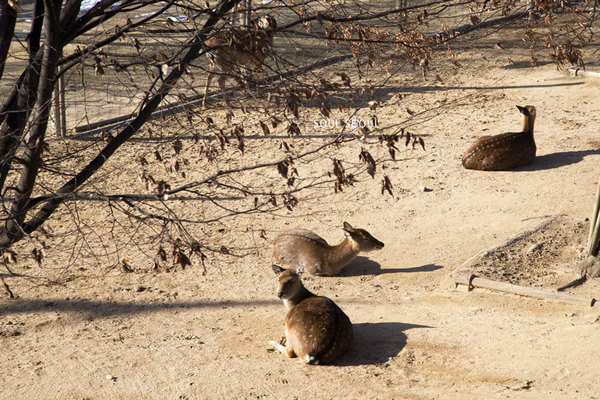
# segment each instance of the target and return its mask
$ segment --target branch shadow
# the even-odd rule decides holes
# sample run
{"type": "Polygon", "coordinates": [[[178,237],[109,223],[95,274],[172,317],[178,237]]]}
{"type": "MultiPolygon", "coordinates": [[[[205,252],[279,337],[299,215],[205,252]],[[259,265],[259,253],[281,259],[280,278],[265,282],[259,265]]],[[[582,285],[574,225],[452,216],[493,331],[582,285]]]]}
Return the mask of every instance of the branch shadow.
{"type": "Polygon", "coordinates": [[[397,322],[383,322],[381,323],[365,323],[353,324],[354,336],[354,343],[350,350],[336,361],[333,364],[337,366],[356,366],[381,364],[398,355],[407,343],[407,337],[404,332],[410,329],[421,328],[434,328],[430,326],[412,324],[397,322]]]}
{"type": "Polygon", "coordinates": [[[533,171],[550,170],[574,164],[581,162],[586,156],[600,154],[600,149],[590,150],[572,151],[552,153],[536,157],[533,163],[516,169],[513,171],[533,171]]]}
{"type": "MultiPolygon", "coordinates": [[[[500,68],[509,70],[516,69],[531,69],[532,67],[531,62],[532,61],[529,60],[525,61],[519,61],[499,67],[500,68]]],[[[555,64],[553,62],[549,61],[538,61],[535,67],[539,67],[551,64],[555,64]]]]}
{"type": "Polygon", "coordinates": [[[339,275],[341,277],[352,277],[366,275],[379,275],[391,273],[403,273],[426,272],[432,272],[443,268],[443,266],[432,264],[428,264],[416,267],[402,268],[382,268],[380,264],[363,256],[358,256],[347,266],[343,269],[339,275]]]}

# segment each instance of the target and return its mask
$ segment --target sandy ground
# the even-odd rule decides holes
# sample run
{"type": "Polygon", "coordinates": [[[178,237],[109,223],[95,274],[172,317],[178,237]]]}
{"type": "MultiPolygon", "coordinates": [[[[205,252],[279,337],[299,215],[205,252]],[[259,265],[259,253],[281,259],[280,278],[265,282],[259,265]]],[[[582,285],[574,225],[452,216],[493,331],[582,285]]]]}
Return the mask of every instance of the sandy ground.
{"type": "MultiPolygon", "coordinates": [[[[19,299],[0,299],[0,399],[400,399],[471,399],[494,398],[545,399],[591,399],[600,397],[598,374],[600,367],[600,311],[594,308],[482,291],[467,293],[449,290],[443,283],[448,274],[473,255],[537,225],[551,215],[562,213],[581,219],[590,216],[600,168],[600,81],[566,75],[550,64],[530,69],[526,52],[510,56],[516,64],[500,61],[488,63],[478,53],[491,50],[494,38],[463,57],[477,61],[435,81],[436,67],[425,81],[415,73],[396,78],[380,98],[379,121],[407,120],[407,107],[416,112],[428,110],[413,130],[425,139],[427,151],[401,148],[397,162],[388,162],[385,172],[394,184],[395,197],[380,194],[381,174],[341,193],[303,199],[295,211],[253,216],[229,224],[222,237],[247,250],[244,257],[210,256],[204,275],[199,264],[169,272],[108,273],[55,283],[2,274],[19,299]],[[314,230],[333,244],[342,239],[342,221],[367,229],[386,244],[383,250],[358,257],[338,278],[305,277],[305,285],[315,292],[332,298],[344,309],[354,324],[355,342],[351,350],[333,366],[307,366],[271,350],[267,342],[283,334],[284,306],[275,297],[276,279],[271,270],[271,243],[277,232],[295,225],[314,230]],[[537,106],[536,138],[539,154],[534,164],[515,171],[490,173],[464,170],[460,165],[460,155],[477,136],[515,130],[521,126],[515,104],[537,106]],[[265,230],[267,240],[259,238],[258,230],[265,230]]],[[[28,257],[12,268],[29,276],[62,268],[50,255],[41,269],[28,257]]],[[[357,154],[362,144],[357,142],[347,152],[357,154]]]]}

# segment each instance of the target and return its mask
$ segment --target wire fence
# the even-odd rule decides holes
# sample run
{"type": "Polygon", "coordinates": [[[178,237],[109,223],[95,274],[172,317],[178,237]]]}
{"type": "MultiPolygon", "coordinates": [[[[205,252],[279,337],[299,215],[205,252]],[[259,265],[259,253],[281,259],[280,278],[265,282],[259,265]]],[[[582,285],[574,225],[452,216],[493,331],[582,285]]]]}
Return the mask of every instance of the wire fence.
{"type": "MultiPolygon", "coordinates": [[[[531,7],[530,0],[500,4],[467,0],[440,1],[436,0],[401,0],[385,1],[355,0],[321,1],[313,0],[295,6],[275,1],[254,2],[253,16],[268,14],[276,15],[280,29],[274,38],[272,57],[267,58],[260,74],[254,77],[257,81],[266,77],[279,77],[322,60],[364,52],[394,50],[394,46],[409,37],[408,30],[417,39],[416,33],[431,35],[461,26],[473,26],[513,12],[525,12],[531,7]],[[348,23],[360,24],[362,30],[344,27],[343,23],[335,24],[321,18],[326,15],[341,21],[349,16],[348,23]],[[359,42],[371,32],[373,44],[382,46],[370,48],[359,42]]],[[[64,55],[92,45],[110,34],[115,25],[135,24],[148,19],[113,43],[89,54],[76,66],[64,71],[60,88],[64,93],[63,97],[56,96],[61,112],[55,113],[50,122],[55,124],[63,115],[65,119],[62,132],[75,133],[105,126],[110,127],[134,114],[147,95],[177,63],[177,58],[189,44],[206,19],[208,11],[194,1],[182,1],[149,20],[153,13],[160,12],[160,3],[122,13],[113,25],[107,25],[86,34],[66,47],[64,55]],[[113,122],[113,125],[105,124],[101,121],[113,122]]],[[[201,98],[209,65],[206,57],[199,57],[194,63],[183,79],[163,102],[166,106],[185,103],[189,107],[197,106],[194,101],[201,98]]],[[[19,14],[15,39],[2,81],[5,85],[17,79],[27,62],[26,37],[32,17],[33,1],[22,1],[23,12],[19,14]]],[[[224,26],[239,22],[237,15],[245,13],[245,9],[238,9],[224,26]]],[[[319,80],[318,72],[307,71],[311,80],[319,80]]],[[[248,96],[250,92],[235,90],[235,96],[248,96]]],[[[237,88],[236,79],[228,79],[228,86],[237,88]]],[[[91,7],[94,3],[84,3],[83,7],[91,7]]],[[[297,78],[292,78],[291,83],[297,83],[297,78]]],[[[406,62],[398,58],[396,63],[406,62]]],[[[556,2],[557,8],[564,3],[556,2]]],[[[591,8],[595,3],[588,2],[591,8]]]]}

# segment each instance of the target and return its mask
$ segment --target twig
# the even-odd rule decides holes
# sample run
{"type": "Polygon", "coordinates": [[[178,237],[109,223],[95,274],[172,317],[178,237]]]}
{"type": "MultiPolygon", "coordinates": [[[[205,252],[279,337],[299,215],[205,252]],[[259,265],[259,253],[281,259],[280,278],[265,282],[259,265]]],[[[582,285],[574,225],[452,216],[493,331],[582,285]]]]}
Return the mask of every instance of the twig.
{"type": "Polygon", "coordinates": [[[580,277],[557,288],[556,290],[559,292],[566,290],[566,289],[576,287],[581,285],[586,282],[587,278],[585,274],[580,277]]]}
{"type": "Polygon", "coordinates": [[[8,295],[8,296],[10,299],[14,299],[16,298],[14,294],[11,290],[7,283],[5,281],[1,274],[0,276],[0,280],[2,283],[4,289],[8,295]]]}

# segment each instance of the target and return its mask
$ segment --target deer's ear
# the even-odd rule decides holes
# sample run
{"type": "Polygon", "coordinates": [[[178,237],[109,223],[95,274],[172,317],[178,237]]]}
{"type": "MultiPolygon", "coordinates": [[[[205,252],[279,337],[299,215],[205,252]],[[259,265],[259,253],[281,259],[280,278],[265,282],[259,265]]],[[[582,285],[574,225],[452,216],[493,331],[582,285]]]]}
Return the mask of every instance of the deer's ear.
{"type": "Polygon", "coordinates": [[[353,228],[349,223],[345,222],[343,224],[343,228],[346,232],[347,231],[353,230],[353,228]]]}
{"type": "Polygon", "coordinates": [[[272,267],[272,269],[276,275],[278,275],[285,271],[285,269],[275,264],[273,264],[272,267]]]}
{"type": "Polygon", "coordinates": [[[521,113],[527,115],[528,113],[528,111],[526,107],[518,106],[518,105],[516,106],[521,113]]]}
{"type": "Polygon", "coordinates": [[[303,265],[302,265],[298,267],[297,266],[296,273],[296,274],[300,276],[301,275],[304,273],[305,269],[303,265]]]}

